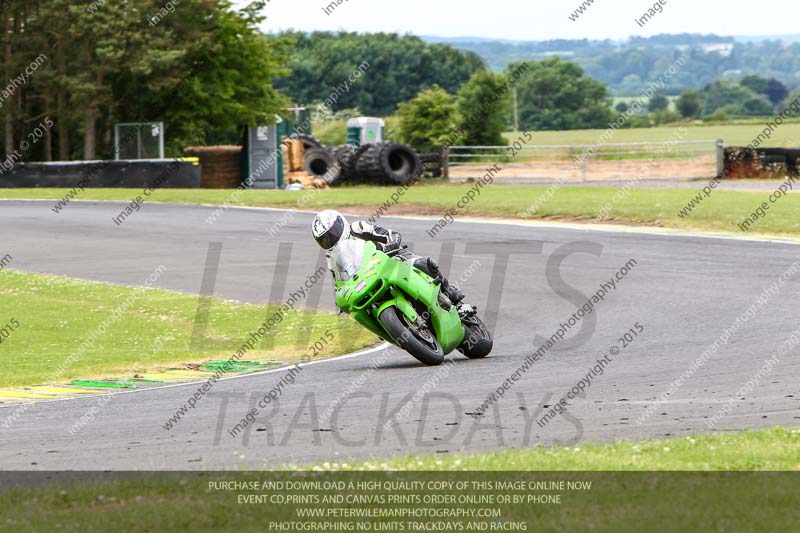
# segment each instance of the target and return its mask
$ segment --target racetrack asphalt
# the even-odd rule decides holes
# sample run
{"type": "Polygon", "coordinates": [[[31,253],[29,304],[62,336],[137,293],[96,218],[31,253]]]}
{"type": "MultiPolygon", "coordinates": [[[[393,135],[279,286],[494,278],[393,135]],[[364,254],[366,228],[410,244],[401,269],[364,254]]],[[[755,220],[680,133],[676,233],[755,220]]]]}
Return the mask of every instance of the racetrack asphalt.
{"type": "MultiPolygon", "coordinates": [[[[386,217],[383,224],[401,232],[418,254],[436,256],[494,329],[495,349],[487,360],[469,360],[455,353],[452,365],[429,369],[395,347],[306,367],[249,429],[235,438],[227,434],[256,402],[278,384],[287,371],[224,380],[169,432],[162,426],[198,387],[194,384],[114,395],[82,430],[72,436],[68,429],[97,402],[97,397],[28,405],[8,429],[3,424],[18,406],[0,407],[0,470],[204,470],[277,468],[283,465],[370,460],[408,454],[440,454],[685,435],[711,431],[705,422],[735,397],[734,411],[717,424],[716,431],[800,424],[800,366],[796,350],[782,355],[775,367],[744,395],[736,394],[798,328],[797,308],[800,273],[793,276],[702,365],[691,371],[683,384],[641,424],[636,419],[720,337],[800,256],[800,245],[789,243],[533,225],[456,222],[431,239],[426,232],[435,221],[386,217]],[[469,416],[528,356],[631,258],[637,263],[611,293],[480,417],[469,416]],[[637,322],[645,329],[569,407],[568,414],[541,427],[534,421],[573,387],[637,322]],[[409,414],[387,430],[387,413],[400,409],[409,398],[409,414]],[[429,394],[417,402],[412,398],[427,382],[429,394]],[[353,394],[338,402],[346,389],[353,394]]],[[[228,209],[213,225],[205,222],[215,207],[148,204],[118,227],[112,221],[125,204],[76,202],[57,215],[50,202],[0,201],[1,252],[14,256],[12,268],[136,286],[160,265],[167,268],[156,287],[199,294],[210,243],[222,243],[214,296],[255,303],[280,303],[320,265],[323,257],[310,235],[311,214],[249,209],[228,209]],[[286,223],[274,239],[266,231],[282,218],[286,223]],[[275,271],[287,273],[286,284],[275,282],[275,271]]],[[[310,306],[333,310],[330,278],[310,297],[310,306]]]]}

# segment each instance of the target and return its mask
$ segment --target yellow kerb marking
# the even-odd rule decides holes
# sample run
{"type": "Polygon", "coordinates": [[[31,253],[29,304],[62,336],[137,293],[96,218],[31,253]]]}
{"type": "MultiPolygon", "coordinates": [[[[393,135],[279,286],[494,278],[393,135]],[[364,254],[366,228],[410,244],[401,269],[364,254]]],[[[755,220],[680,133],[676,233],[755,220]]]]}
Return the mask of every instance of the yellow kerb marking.
{"type": "Polygon", "coordinates": [[[74,394],[78,395],[85,394],[101,394],[106,391],[93,390],[65,387],[60,387],[36,386],[38,387],[33,387],[31,392],[36,392],[61,395],[64,394],[74,394]]]}

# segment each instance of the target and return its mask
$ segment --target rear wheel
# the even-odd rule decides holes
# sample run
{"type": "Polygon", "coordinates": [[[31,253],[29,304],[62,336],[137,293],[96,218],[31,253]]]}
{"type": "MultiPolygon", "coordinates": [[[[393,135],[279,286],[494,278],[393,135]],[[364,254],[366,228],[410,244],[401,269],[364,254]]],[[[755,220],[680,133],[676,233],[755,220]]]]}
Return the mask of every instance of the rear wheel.
{"type": "Polygon", "coordinates": [[[444,360],[444,352],[434,333],[428,325],[416,322],[412,322],[394,307],[389,307],[380,314],[379,319],[381,323],[395,340],[397,345],[409,353],[425,365],[432,366],[440,365],[444,360]]]}
{"type": "Polygon", "coordinates": [[[476,314],[465,318],[462,320],[465,330],[465,337],[458,349],[466,356],[471,359],[485,358],[490,353],[493,347],[493,341],[492,336],[488,329],[482,321],[476,314]]]}

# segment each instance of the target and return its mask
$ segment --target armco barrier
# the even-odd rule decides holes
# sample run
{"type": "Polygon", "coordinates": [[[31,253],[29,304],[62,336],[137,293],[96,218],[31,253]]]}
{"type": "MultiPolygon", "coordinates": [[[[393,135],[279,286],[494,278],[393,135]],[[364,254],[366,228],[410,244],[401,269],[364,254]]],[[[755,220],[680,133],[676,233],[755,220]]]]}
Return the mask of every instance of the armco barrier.
{"type": "Polygon", "coordinates": [[[0,188],[68,188],[72,187],[95,188],[144,188],[149,186],[156,180],[166,178],[159,188],[199,188],[201,181],[201,169],[196,159],[186,158],[177,162],[173,159],[101,161],[56,162],[50,163],[17,163],[12,169],[0,172],[0,188]]]}

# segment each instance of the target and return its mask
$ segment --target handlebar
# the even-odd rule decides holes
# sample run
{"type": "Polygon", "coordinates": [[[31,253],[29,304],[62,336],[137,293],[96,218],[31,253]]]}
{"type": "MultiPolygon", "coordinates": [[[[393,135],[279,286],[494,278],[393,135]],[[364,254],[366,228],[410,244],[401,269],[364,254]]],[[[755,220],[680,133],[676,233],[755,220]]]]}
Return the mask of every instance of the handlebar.
{"type": "Polygon", "coordinates": [[[398,248],[387,252],[385,252],[388,256],[392,257],[399,254],[404,251],[410,248],[405,243],[398,248]]]}

